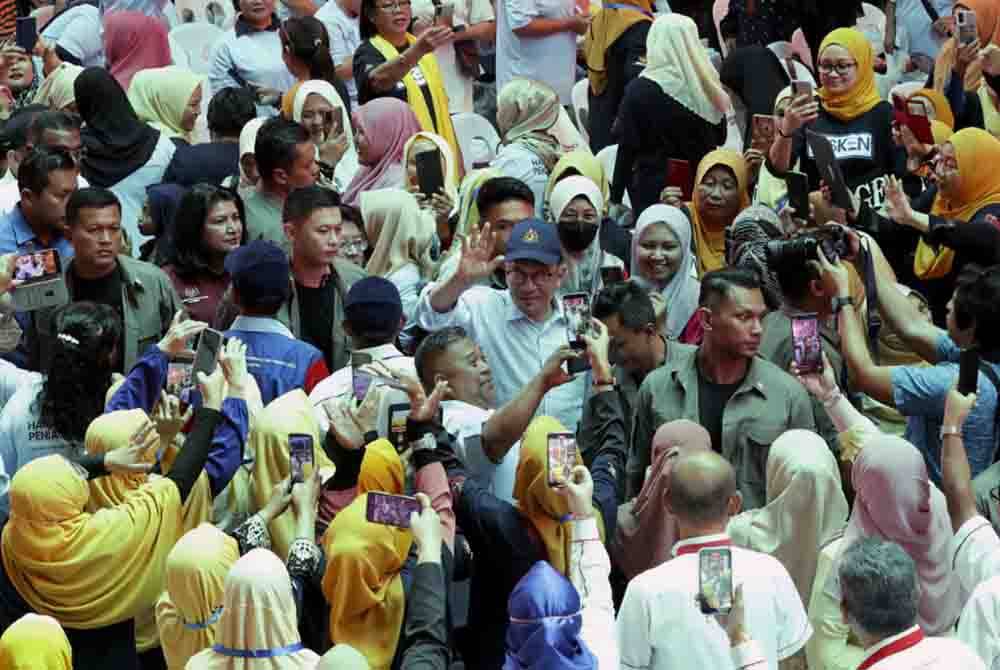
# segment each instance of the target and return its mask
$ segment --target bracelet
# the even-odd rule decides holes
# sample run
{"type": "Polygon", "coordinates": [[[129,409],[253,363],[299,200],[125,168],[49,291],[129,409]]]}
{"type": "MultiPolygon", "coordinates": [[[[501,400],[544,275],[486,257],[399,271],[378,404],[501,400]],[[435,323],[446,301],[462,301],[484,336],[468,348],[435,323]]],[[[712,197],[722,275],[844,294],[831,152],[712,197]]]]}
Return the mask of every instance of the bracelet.
{"type": "Polygon", "coordinates": [[[833,407],[842,397],[839,387],[829,393],[826,397],[821,400],[822,405],[826,409],[833,407]]]}
{"type": "Polygon", "coordinates": [[[783,134],[780,124],[775,124],[775,128],[777,132],[781,137],[786,139],[790,139],[794,136],[794,132],[791,134],[786,135],[784,132],[783,134]]]}
{"type": "Polygon", "coordinates": [[[961,426],[942,426],[940,432],[940,437],[942,440],[946,437],[950,436],[961,437],[961,426]]]}

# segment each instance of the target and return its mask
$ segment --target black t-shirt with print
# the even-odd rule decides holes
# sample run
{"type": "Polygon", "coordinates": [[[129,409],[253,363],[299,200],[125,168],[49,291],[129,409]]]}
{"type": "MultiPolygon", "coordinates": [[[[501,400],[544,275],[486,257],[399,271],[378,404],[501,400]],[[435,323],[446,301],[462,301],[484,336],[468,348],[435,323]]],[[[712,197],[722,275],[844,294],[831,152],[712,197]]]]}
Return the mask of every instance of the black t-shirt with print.
{"type": "MultiPolygon", "coordinates": [[[[361,106],[373,99],[380,97],[393,97],[409,104],[405,83],[401,80],[387,92],[376,92],[370,85],[369,74],[377,67],[388,61],[369,40],[364,40],[354,54],[352,67],[358,94],[358,102],[361,106]]],[[[417,66],[411,70],[419,85],[431,116],[431,123],[437,128],[432,95],[421,68],[417,66]]],[[[397,49],[402,56],[408,47],[397,49]]]]}

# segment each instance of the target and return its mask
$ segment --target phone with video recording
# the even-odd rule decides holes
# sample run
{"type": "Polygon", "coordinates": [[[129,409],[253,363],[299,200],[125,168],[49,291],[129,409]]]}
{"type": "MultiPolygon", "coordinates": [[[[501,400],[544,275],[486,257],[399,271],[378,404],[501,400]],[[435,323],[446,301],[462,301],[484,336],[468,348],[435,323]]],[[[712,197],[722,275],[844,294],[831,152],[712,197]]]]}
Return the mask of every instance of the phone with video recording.
{"type": "Polygon", "coordinates": [[[667,173],[666,186],[679,188],[682,193],[682,200],[686,202],[691,202],[693,197],[694,183],[694,176],[689,162],[685,160],[673,159],[668,159],[667,164],[667,173]]]}
{"type": "Polygon", "coordinates": [[[29,55],[33,51],[38,39],[37,24],[36,18],[32,16],[20,17],[16,18],[15,37],[15,42],[17,46],[25,50],[29,55]]]}
{"type": "Polygon", "coordinates": [[[352,386],[352,391],[355,399],[359,402],[363,401],[373,380],[373,376],[368,372],[361,369],[363,367],[372,363],[372,359],[371,355],[363,352],[353,352],[351,358],[352,386]]]}
{"type": "Polygon", "coordinates": [[[794,316],[791,320],[793,352],[793,360],[800,374],[806,374],[817,373],[823,371],[822,346],[817,314],[794,316]]]}
{"type": "Polygon", "coordinates": [[[957,36],[960,44],[964,46],[973,43],[978,37],[977,20],[976,13],[971,10],[959,10],[955,12],[956,20],[957,36]]]}
{"type": "Polygon", "coordinates": [[[173,360],[168,365],[165,389],[168,394],[173,395],[180,398],[185,390],[191,388],[193,384],[192,377],[192,372],[193,362],[190,360],[173,360]]]}
{"type": "Polygon", "coordinates": [[[404,451],[407,445],[406,434],[406,422],[411,410],[410,403],[394,403],[389,405],[387,421],[388,431],[387,439],[390,441],[398,452],[404,451]]]}
{"type": "Polygon", "coordinates": [[[788,194],[788,204],[794,211],[794,217],[800,219],[808,221],[810,217],[809,196],[809,185],[808,176],[803,173],[795,171],[790,171],[786,173],[784,178],[786,183],[788,194]]]}
{"type": "Polygon", "coordinates": [[[223,336],[221,332],[207,327],[200,334],[192,368],[192,380],[196,382],[198,372],[203,373],[207,376],[212,374],[215,370],[218,360],[219,353],[223,345],[223,336]]]}
{"type": "Polygon", "coordinates": [[[960,353],[958,392],[964,395],[968,395],[977,392],[978,380],[979,362],[980,358],[978,350],[974,349],[965,349],[960,353]]]}
{"type": "Polygon", "coordinates": [[[578,447],[575,434],[568,432],[554,432],[547,435],[547,484],[553,488],[561,488],[565,486],[576,463],[578,447]]]}
{"type": "Polygon", "coordinates": [[[313,436],[306,434],[289,434],[288,439],[290,470],[290,484],[305,482],[306,466],[311,469],[314,464],[314,445],[313,436]]]}
{"type": "Polygon", "coordinates": [[[794,95],[796,97],[806,96],[811,97],[813,96],[814,86],[812,82],[807,80],[793,80],[791,83],[791,88],[794,95]]]}
{"type": "Polygon", "coordinates": [[[730,547],[707,547],[701,549],[698,554],[699,568],[699,600],[701,611],[705,614],[728,614],[732,609],[734,596],[732,568],[732,553],[730,547]]]}
{"type": "Polygon", "coordinates": [[[767,115],[755,114],[752,118],[751,148],[760,151],[766,155],[774,141],[776,130],[776,117],[772,115],[767,115]]]}
{"type": "Polygon", "coordinates": [[[388,525],[400,528],[410,528],[411,514],[415,512],[419,514],[421,510],[420,502],[414,497],[401,495],[396,495],[380,492],[368,492],[366,504],[366,518],[368,522],[384,525],[388,525]]]}
{"type": "Polygon", "coordinates": [[[60,256],[54,248],[15,256],[14,264],[12,302],[17,311],[31,311],[53,306],[63,305],[69,302],[69,295],[62,272],[60,256]]]}
{"type": "MultiPolygon", "coordinates": [[[[567,336],[570,347],[579,352],[585,352],[586,346],[582,336],[588,334],[590,329],[591,313],[590,296],[585,292],[565,294],[562,298],[563,311],[567,322],[567,336]]],[[[576,374],[590,369],[589,358],[583,353],[576,358],[567,361],[567,373],[576,374]]]]}
{"type": "Polygon", "coordinates": [[[444,178],[442,167],[441,152],[435,148],[416,153],[414,157],[416,167],[419,190],[424,196],[429,197],[442,192],[444,188],[444,178]]]}

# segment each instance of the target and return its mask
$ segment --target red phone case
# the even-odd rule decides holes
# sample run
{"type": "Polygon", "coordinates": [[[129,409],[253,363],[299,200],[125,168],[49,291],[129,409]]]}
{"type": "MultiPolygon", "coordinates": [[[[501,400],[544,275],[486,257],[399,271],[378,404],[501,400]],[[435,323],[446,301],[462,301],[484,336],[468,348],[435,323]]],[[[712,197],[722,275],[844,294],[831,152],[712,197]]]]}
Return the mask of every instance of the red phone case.
{"type": "Polygon", "coordinates": [[[686,202],[691,202],[693,196],[694,178],[688,161],[673,159],[668,159],[667,164],[667,181],[666,186],[670,186],[680,188],[682,192],[682,199],[686,202]]]}

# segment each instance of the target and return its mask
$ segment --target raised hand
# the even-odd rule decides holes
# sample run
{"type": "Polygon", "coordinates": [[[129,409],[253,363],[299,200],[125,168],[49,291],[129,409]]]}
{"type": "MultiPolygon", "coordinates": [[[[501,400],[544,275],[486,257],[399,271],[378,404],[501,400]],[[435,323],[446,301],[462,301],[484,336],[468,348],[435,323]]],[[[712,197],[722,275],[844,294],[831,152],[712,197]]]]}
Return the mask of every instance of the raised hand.
{"type": "Polygon", "coordinates": [[[469,284],[487,278],[493,274],[503,261],[503,256],[493,257],[496,246],[495,234],[492,232],[490,224],[486,223],[479,232],[472,231],[467,237],[462,239],[461,256],[456,274],[469,284]]]}
{"type": "Polygon", "coordinates": [[[175,356],[186,349],[189,338],[203,331],[208,327],[207,323],[192,320],[188,319],[186,313],[182,310],[177,310],[166,333],[157,345],[163,352],[170,356],[175,356]]]}

